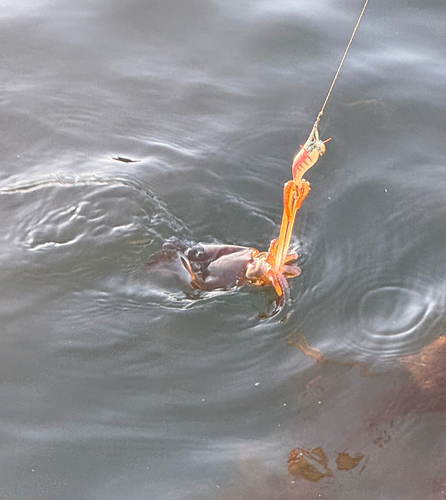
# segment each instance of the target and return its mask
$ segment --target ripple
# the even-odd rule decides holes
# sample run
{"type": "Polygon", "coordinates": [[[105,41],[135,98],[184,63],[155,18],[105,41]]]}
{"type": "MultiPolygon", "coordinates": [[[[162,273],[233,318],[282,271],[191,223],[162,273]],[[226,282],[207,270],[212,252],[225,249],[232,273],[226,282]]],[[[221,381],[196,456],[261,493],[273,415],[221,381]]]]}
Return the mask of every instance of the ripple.
{"type": "Polygon", "coordinates": [[[357,353],[366,358],[379,356],[382,361],[420,350],[444,313],[444,299],[442,289],[432,283],[427,282],[419,277],[415,277],[411,283],[390,283],[383,277],[371,283],[363,284],[353,288],[349,294],[344,308],[351,318],[350,324],[351,328],[346,344],[357,353]]]}
{"type": "MultiPolygon", "coordinates": [[[[165,204],[149,191],[131,179],[123,178],[100,178],[94,175],[83,175],[74,177],[52,176],[25,183],[20,183],[3,187],[0,191],[4,215],[12,222],[6,226],[2,239],[8,240],[8,247],[14,251],[23,250],[28,252],[54,252],[70,245],[72,253],[85,252],[85,246],[98,248],[111,243],[117,243],[121,240],[149,234],[155,239],[162,241],[170,232],[188,232],[183,222],[172,215],[165,204]]],[[[61,252],[61,257],[66,259],[66,252],[61,252]]]]}
{"type": "Polygon", "coordinates": [[[367,292],[362,298],[359,307],[359,315],[362,328],[370,334],[379,337],[406,335],[418,327],[423,322],[425,317],[432,311],[433,306],[426,297],[422,296],[419,292],[398,287],[393,287],[389,286],[367,292]]]}

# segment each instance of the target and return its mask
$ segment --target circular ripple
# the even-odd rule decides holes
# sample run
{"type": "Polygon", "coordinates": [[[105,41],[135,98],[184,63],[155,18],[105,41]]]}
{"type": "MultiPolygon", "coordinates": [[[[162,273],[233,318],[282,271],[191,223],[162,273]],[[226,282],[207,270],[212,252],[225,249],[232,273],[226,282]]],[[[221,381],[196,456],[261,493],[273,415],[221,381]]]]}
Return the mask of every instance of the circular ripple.
{"type": "Polygon", "coordinates": [[[369,283],[368,289],[356,290],[349,307],[353,320],[354,326],[350,331],[348,342],[349,346],[357,353],[365,357],[379,356],[381,360],[408,354],[417,351],[426,343],[426,339],[442,316],[444,307],[443,292],[441,287],[426,283],[416,277],[409,283],[403,284],[369,283]]]}
{"type": "Polygon", "coordinates": [[[430,302],[428,298],[413,290],[404,289],[400,287],[388,286],[380,289],[368,291],[362,298],[359,307],[359,316],[362,329],[375,337],[387,337],[392,336],[407,335],[415,329],[420,326],[426,316],[430,313],[433,306],[430,302]]]}

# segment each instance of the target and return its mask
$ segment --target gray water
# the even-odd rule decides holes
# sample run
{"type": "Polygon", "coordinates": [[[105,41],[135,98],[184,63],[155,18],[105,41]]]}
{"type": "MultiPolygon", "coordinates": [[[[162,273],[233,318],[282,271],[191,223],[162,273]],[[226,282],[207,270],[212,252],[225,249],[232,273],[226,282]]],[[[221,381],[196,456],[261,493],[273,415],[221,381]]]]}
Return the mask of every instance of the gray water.
{"type": "MultiPolygon", "coordinates": [[[[294,243],[299,249],[302,275],[292,281],[292,302],[277,317],[262,319],[275,295],[271,290],[246,288],[191,297],[177,284],[146,273],[143,267],[167,237],[252,246],[264,251],[280,229],[283,184],[291,177],[291,159],[311,129],[362,6],[357,0],[107,0],[34,0],[30,2],[0,1],[0,134],[1,154],[0,317],[0,498],[26,500],[199,500],[352,499],[413,500],[446,498],[446,410],[419,403],[415,383],[400,359],[417,353],[445,333],[446,217],[446,51],[445,46],[446,6],[443,0],[371,0],[319,129],[323,138],[333,137],[326,154],[306,176],[313,187],[299,215],[294,243]],[[291,450],[323,448],[332,474],[316,482],[289,473],[287,461],[291,450]],[[318,364],[295,347],[301,334],[331,362],[318,364]],[[353,470],[337,470],[336,457],[342,452],[363,458],[353,470]],[[125,163],[111,159],[118,156],[139,162],[125,163]]],[[[437,364],[435,398],[442,401],[446,392],[441,357],[437,364]]]]}

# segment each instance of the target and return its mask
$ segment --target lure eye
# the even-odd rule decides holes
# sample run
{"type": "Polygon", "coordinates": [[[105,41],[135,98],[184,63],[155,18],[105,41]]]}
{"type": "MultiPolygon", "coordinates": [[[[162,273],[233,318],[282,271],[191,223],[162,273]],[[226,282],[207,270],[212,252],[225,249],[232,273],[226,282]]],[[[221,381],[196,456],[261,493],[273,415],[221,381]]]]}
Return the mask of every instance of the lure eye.
{"type": "Polygon", "coordinates": [[[319,141],[316,143],[316,147],[320,155],[322,156],[324,155],[326,151],[326,147],[323,141],[319,141]]]}

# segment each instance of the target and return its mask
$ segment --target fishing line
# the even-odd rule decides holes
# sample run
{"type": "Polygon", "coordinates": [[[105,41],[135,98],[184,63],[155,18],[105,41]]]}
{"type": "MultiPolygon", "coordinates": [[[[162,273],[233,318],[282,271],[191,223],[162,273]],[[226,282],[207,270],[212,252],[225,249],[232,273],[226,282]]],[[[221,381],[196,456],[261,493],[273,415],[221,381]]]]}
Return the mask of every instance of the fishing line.
{"type": "Polygon", "coordinates": [[[316,129],[322,116],[329,99],[330,99],[332,92],[341,70],[354,38],[365,11],[368,4],[369,0],[366,0],[363,7],[346,48],[333,80],[328,92],[326,98],[320,111],[317,116],[314,126],[316,129]]]}
{"type": "MultiPolygon", "coordinates": [[[[280,279],[284,274],[285,265],[287,261],[289,248],[296,215],[303,201],[309,193],[310,187],[309,183],[303,179],[303,175],[317,162],[318,158],[325,153],[325,145],[330,139],[323,141],[319,139],[318,125],[330,97],[354,38],[369,1],[365,0],[363,7],[346,48],[322,107],[318,114],[310,134],[307,140],[294,157],[292,166],[293,180],[285,184],[284,191],[284,209],[279,237],[272,251],[269,251],[268,256],[274,263],[273,268],[273,274],[271,280],[280,296],[280,289],[275,284],[274,279],[281,284],[280,279]]],[[[282,291],[284,295],[286,287],[282,286],[282,291]]]]}

